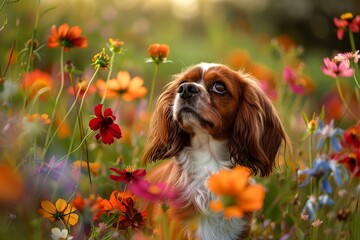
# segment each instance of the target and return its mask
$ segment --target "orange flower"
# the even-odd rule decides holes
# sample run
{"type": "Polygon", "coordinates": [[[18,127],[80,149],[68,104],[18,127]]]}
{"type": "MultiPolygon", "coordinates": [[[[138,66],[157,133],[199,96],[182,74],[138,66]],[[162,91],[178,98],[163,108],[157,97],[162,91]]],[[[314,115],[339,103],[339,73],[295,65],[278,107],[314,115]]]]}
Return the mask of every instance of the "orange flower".
{"type": "Polygon", "coordinates": [[[147,89],[143,86],[144,82],[140,77],[135,77],[131,79],[129,72],[125,71],[119,71],[116,79],[110,79],[106,82],[100,79],[96,81],[96,85],[99,91],[100,96],[102,97],[106,90],[106,94],[105,98],[109,99],[110,98],[115,98],[120,96],[123,100],[130,101],[144,97],[147,93],[147,89]]]}
{"type": "Polygon", "coordinates": [[[65,23],[61,25],[60,25],[58,29],[57,30],[55,25],[54,24],[51,28],[51,35],[48,39],[48,47],[51,48],[56,48],[61,46],[64,47],[64,51],[68,51],[72,48],[75,47],[79,48],[83,48],[87,47],[87,41],[86,37],[80,36],[82,30],[77,26],[71,27],[71,28],[65,23]]]}
{"type": "MultiPolygon", "coordinates": [[[[87,80],[83,79],[79,79],[76,84],[75,86],[75,90],[73,86],[70,86],[67,91],[70,95],[75,96],[79,93],[79,98],[81,99],[83,96],[88,85],[87,80]]],[[[91,96],[96,90],[96,88],[94,85],[90,85],[89,89],[86,96],[85,97],[91,96]]]]}
{"type": "Polygon", "coordinates": [[[58,199],[55,204],[55,205],[51,202],[47,200],[43,201],[41,201],[41,208],[37,210],[41,216],[48,219],[53,222],[59,220],[66,224],[67,225],[75,225],[78,221],[78,215],[75,213],[76,209],[73,205],[72,203],[68,203],[63,199],[58,199]]]}
{"type": "Polygon", "coordinates": [[[118,39],[116,39],[110,38],[109,40],[110,46],[110,50],[117,53],[121,53],[123,49],[124,42],[118,39]]]}
{"type": "Polygon", "coordinates": [[[157,64],[164,62],[168,62],[166,60],[170,50],[169,51],[169,46],[165,44],[161,44],[155,43],[153,45],[152,43],[148,49],[148,54],[150,58],[150,59],[145,62],[153,62],[157,64]]]}
{"type": "MultiPolygon", "coordinates": [[[[72,170],[71,174],[73,178],[73,179],[77,179],[80,170],[80,166],[81,167],[87,170],[88,168],[87,162],[84,160],[82,161],[78,160],[72,163],[72,170]]],[[[91,163],[90,161],[89,166],[89,168],[91,173],[95,175],[93,176],[98,176],[100,172],[101,166],[99,163],[91,163]]]]}
{"type": "Polygon", "coordinates": [[[10,203],[12,204],[21,197],[21,195],[23,191],[23,182],[20,174],[14,168],[7,164],[1,162],[0,167],[0,173],[1,171],[0,178],[0,204],[6,203],[10,203]]]}
{"type": "Polygon", "coordinates": [[[217,173],[211,175],[207,183],[209,188],[214,194],[219,196],[219,199],[210,202],[210,208],[214,211],[219,212],[223,210],[226,218],[237,217],[242,217],[245,212],[250,212],[262,209],[265,192],[263,186],[256,184],[249,184],[250,170],[240,166],[238,166],[231,170],[221,170],[217,173]]]}
{"type": "Polygon", "coordinates": [[[46,125],[50,123],[50,120],[47,113],[46,115],[45,113],[40,115],[38,113],[34,113],[36,114],[27,115],[27,119],[29,122],[33,122],[37,121],[41,122],[46,125]]]}
{"type": "Polygon", "coordinates": [[[29,95],[29,98],[33,98],[38,94],[40,95],[40,99],[45,100],[46,98],[45,92],[46,93],[48,93],[52,88],[52,80],[51,76],[47,73],[37,69],[36,69],[32,71],[24,74],[22,78],[22,86],[24,90],[28,91],[29,95]]]}

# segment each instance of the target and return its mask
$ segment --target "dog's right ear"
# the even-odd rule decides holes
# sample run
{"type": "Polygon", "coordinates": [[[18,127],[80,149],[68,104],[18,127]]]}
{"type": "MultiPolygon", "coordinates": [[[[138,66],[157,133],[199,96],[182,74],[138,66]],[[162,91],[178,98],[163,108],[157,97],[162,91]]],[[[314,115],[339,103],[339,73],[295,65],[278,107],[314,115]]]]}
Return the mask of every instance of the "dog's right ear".
{"type": "Polygon", "coordinates": [[[178,86],[177,85],[177,81],[173,81],[166,86],[164,92],[160,96],[156,104],[155,110],[152,115],[150,123],[145,142],[145,147],[144,152],[142,157],[142,161],[144,164],[158,160],[171,158],[180,152],[188,141],[189,137],[179,126],[178,122],[174,121],[173,116],[173,110],[172,106],[175,98],[178,86]]]}

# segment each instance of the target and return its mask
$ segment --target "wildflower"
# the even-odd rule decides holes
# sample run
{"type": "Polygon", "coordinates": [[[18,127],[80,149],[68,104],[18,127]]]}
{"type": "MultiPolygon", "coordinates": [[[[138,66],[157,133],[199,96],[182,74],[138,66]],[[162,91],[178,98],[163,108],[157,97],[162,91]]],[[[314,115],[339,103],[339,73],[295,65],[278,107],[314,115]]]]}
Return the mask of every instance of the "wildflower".
{"type": "Polygon", "coordinates": [[[337,214],[337,220],[342,221],[346,221],[350,215],[351,213],[350,209],[348,208],[342,208],[344,209],[340,209],[337,214]]]}
{"type": "Polygon", "coordinates": [[[317,228],[324,222],[319,219],[318,219],[316,220],[311,224],[314,228],[317,228]]]}
{"type": "Polygon", "coordinates": [[[51,35],[48,39],[48,46],[49,48],[53,48],[64,47],[64,51],[70,51],[70,49],[74,47],[79,48],[83,48],[87,47],[87,41],[86,37],[80,36],[82,31],[78,26],[75,26],[70,28],[65,22],[64,24],[60,25],[58,29],[57,30],[55,25],[51,27],[51,35]]]}
{"type": "Polygon", "coordinates": [[[120,96],[124,101],[130,101],[144,97],[147,93],[147,89],[143,86],[144,84],[144,80],[137,76],[131,79],[129,72],[125,71],[119,71],[116,79],[110,79],[106,82],[100,79],[96,81],[96,85],[99,91],[100,96],[103,97],[103,94],[105,94],[105,88],[106,90],[106,94],[105,98],[115,98],[120,96]]]}
{"type": "Polygon", "coordinates": [[[316,215],[316,198],[312,195],[311,195],[306,202],[303,209],[301,215],[306,215],[307,217],[306,221],[307,220],[313,221],[315,219],[316,215]]]}
{"type": "Polygon", "coordinates": [[[129,228],[130,226],[133,230],[137,230],[141,228],[145,225],[145,222],[146,212],[140,212],[135,208],[134,207],[134,203],[133,198],[129,197],[124,199],[125,200],[120,203],[124,206],[125,210],[119,217],[119,222],[112,225],[115,227],[119,226],[119,229],[123,229],[124,230],[129,228]]]}
{"type": "Polygon", "coordinates": [[[308,221],[309,217],[309,215],[307,214],[301,214],[301,215],[300,219],[304,221],[308,221]]]}
{"type": "Polygon", "coordinates": [[[122,136],[121,130],[119,126],[115,123],[113,122],[117,119],[116,118],[113,114],[111,109],[109,108],[105,109],[104,114],[103,116],[102,111],[102,104],[98,104],[94,109],[95,114],[96,118],[90,120],[89,125],[90,128],[95,131],[99,129],[99,133],[96,136],[97,141],[101,136],[102,143],[107,144],[111,144],[114,142],[114,138],[120,139],[122,136]]]}
{"type": "Polygon", "coordinates": [[[350,148],[359,149],[360,149],[360,124],[353,126],[349,128],[344,131],[344,137],[345,145],[349,146],[350,148]]]}
{"type": "Polygon", "coordinates": [[[271,88],[271,87],[267,81],[260,81],[259,86],[260,84],[260,87],[266,94],[270,99],[275,100],[277,99],[278,95],[277,91],[276,90],[271,88]]]}
{"type": "Polygon", "coordinates": [[[332,61],[328,58],[324,58],[324,64],[326,65],[321,67],[321,68],[324,74],[334,78],[337,78],[338,76],[345,77],[352,77],[353,75],[353,69],[348,65],[346,61],[337,62],[333,61],[332,61]]]}
{"type": "Polygon", "coordinates": [[[338,137],[343,135],[343,130],[339,128],[334,128],[334,122],[332,119],[329,124],[325,125],[323,121],[319,121],[319,127],[315,132],[316,136],[319,136],[319,140],[317,148],[320,149],[324,146],[324,143],[328,143],[330,141],[331,146],[333,151],[338,152],[341,150],[341,146],[340,141],[338,137]]]}
{"type": "Polygon", "coordinates": [[[78,215],[75,213],[76,209],[73,205],[72,203],[68,203],[63,199],[58,199],[55,204],[55,205],[51,202],[47,200],[41,201],[41,208],[38,210],[41,216],[48,219],[53,222],[57,221],[58,220],[62,221],[64,224],[69,225],[75,225],[78,221],[78,215]]]}
{"type": "Polygon", "coordinates": [[[24,187],[23,186],[23,182],[22,178],[20,174],[16,169],[9,165],[4,163],[0,163],[0,173],[1,171],[0,178],[0,204],[2,204],[7,203],[12,204],[20,198],[23,192],[24,187]]]}
{"type": "Polygon", "coordinates": [[[47,113],[46,115],[45,113],[40,115],[38,113],[34,113],[36,114],[27,115],[27,119],[29,122],[33,122],[38,121],[46,125],[48,125],[50,122],[50,120],[47,113]]]}
{"type": "Polygon", "coordinates": [[[334,205],[334,201],[326,194],[322,194],[324,195],[319,196],[319,208],[320,208],[325,205],[334,205]]]}
{"type": "MultiPolygon", "coordinates": [[[[67,92],[71,95],[74,96],[76,96],[78,93],[80,99],[82,98],[84,94],[88,84],[88,81],[85,79],[79,79],[76,84],[74,89],[74,87],[72,86],[69,87],[67,92]]],[[[90,96],[96,91],[96,87],[94,85],[90,85],[90,86],[87,93],[86,97],[89,96],[90,96]]]]}
{"type": "Polygon", "coordinates": [[[150,201],[153,202],[159,201],[165,203],[170,201],[170,202],[174,200],[176,196],[175,191],[169,187],[166,183],[160,182],[153,184],[147,181],[142,181],[137,184],[133,184],[129,186],[129,189],[137,196],[150,201]]]}
{"type": "Polygon", "coordinates": [[[353,63],[358,63],[359,58],[360,56],[359,51],[358,49],[355,53],[349,52],[342,53],[338,53],[334,58],[335,61],[338,62],[346,62],[344,63],[348,66],[350,66],[350,60],[352,60],[355,62],[353,63]]]}
{"type": "Polygon", "coordinates": [[[101,68],[105,68],[109,69],[110,63],[111,58],[110,58],[108,54],[106,54],[105,49],[104,47],[103,50],[100,52],[94,55],[94,57],[92,59],[92,65],[94,65],[96,69],[101,68]]]}
{"type": "Polygon", "coordinates": [[[167,58],[168,55],[170,50],[169,51],[169,46],[165,44],[161,44],[155,43],[153,45],[152,43],[148,49],[148,54],[150,58],[146,60],[147,64],[149,62],[153,62],[157,64],[162,63],[170,62],[167,58]]]}
{"type": "Polygon", "coordinates": [[[79,161],[81,160],[78,160],[72,163],[72,170],[71,174],[73,178],[73,179],[77,179],[80,173],[80,169],[82,166],[82,168],[87,170],[89,168],[91,173],[95,176],[98,176],[100,172],[101,166],[99,163],[95,163],[89,162],[88,164],[85,160],[79,161]]]}
{"type": "Polygon", "coordinates": [[[30,99],[34,98],[36,95],[40,95],[40,99],[45,100],[47,95],[44,94],[47,93],[51,91],[52,87],[52,79],[50,75],[49,74],[38,69],[36,69],[32,71],[24,74],[22,78],[22,86],[25,91],[28,91],[28,95],[30,99]]]}
{"type": "Polygon", "coordinates": [[[60,230],[60,229],[56,227],[51,229],[51,234],[52,232],[51,236],[53,240],[69,240],[73,239],[73,237],[68,235],[68,231],[69,230],[65,229],[60,230]]]}
{"type": "Polygon", "coordinates": [[[283,70],[283,78],[293,92],[300,95],[304,93],[304,86],[302,85],[300,76],[297,75],[293,69],[289,67],[285,67],[283,70]]]}
{"type": "Polygon", "coordinates": [[[299,187],[303,187],[307,185],[310,181],[312,177],[313,177],[320,180],[321,187],[324,192],[328,193],[332,193],[332,187],[329,180],[329,176],[333,176],[335,182],[339,187],[340,185],[341,187],[343,178],[347,178],[346,171],[344,171],[340,167],[338,163],[332,159],[330,160],[327,159],[323,156],[319,156],[314,160],[313,164],[313,168],[304,170],[299,170],[298,172],[299,176],[303,175],[307,176],[303,183],[300,184],[299,187]]]}
{"type": "Polygon", "coordinates": [[[64,177],[63,173],[66,166],[66,161],[64,160],[56,161],[56,160],[55,156],[52,156],[49,162],[42,162],[38,164],[41,166],[31,169],[32,176],[33,175],[41,175],[41,177],[48,177],[54,180],[58,180],[62,177],[64,177]]]}
{"type": "Polygon", "coordinates": [[[126,183],[135,182],[137,182],[143,178],[146,174],[146,170],[144,169],[139,169],[133,170],[135,169],[131,166],[127,166],[125,169],[121,170],[121,171],[115,168],[108,168],[111,170],[118,174],[119,175],[110,175],[110,178],[115,181],[126,183]]]}
{"type": "Polygon", "coordinates": [[[344,35],[345,31],[349,30],[354,33],[359,32],[360,18],[360,16],[359,15],[354,18],[353,14],[349,13],[345,13],[341,15],[340,14],[340,18],[334,18],[333,20],[335,25],[338,29],[337,30],[337,36],[339,40],[342,40],[344,35]]]}
{"type": "Polygon", "coordinates": [[[340,163],[344,165],[354,176],[359,177],[360,177],[360,149],[358,149],[353,152],[352,151],[343,153],[341,154],[335,154],[332,156],[334,160],[336,160],[340,163]]]}
{"type": "Polygon", "coordinates": [[[110,38],[109,40],[110,46],[110,50],[113,52],[118,53],[122,53],[123,49],[124,42],[119,40],[120,39],[116,39],[110,38]]]}
{"type": "Polygon", "coordinates": [[[211,175],[207,183],[208,187],[214,194],[219,196],[219,200],[215,200],[210,203],[210,208],[216,212],[223,211],[226,218],[237,217],[242,217],[244,214],[244,212],[257,210],[262,209],[265,192],[264,188],[260,185],[256,184],[249,184],[250,170],[243,167],[238,166],[231,170],[221,170],[217,173],[211,175]]]}

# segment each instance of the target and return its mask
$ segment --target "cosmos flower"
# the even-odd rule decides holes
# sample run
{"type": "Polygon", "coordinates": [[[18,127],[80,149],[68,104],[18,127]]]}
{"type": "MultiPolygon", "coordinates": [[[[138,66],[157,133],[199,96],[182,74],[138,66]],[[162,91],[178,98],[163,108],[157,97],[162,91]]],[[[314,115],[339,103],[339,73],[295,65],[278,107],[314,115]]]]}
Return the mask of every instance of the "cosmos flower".
{"type": "Polygon", "coordinates": [[[61,221],[67,225],[75,225],[78,221],[79,216],[75,213],[76,209],[73,205],[72,203],[68,203],[63,199],[58,199],[55,204],[55,205],[51,202],[47,200],[41,201],[41,208],[37,210],[41,216],[48,219],[53,222],[57,221],[61,221]]]}
{"type": "Polygon", "coordinates": [[[56,227],[51,229],[51,234],[52,232],[51,236],[53,240],[71,240],[74,238],[71,236],[69,236],[68,231],[69,230],[65,229],[60,230],[60,229],[56,227]]]}
{"type": "Polygon", "coordinates": [[[58,29],[57,30],[55,25],[51,27],[51,34],[49,38],[48,39],[48,46],[49,48],[53,48],[64,47],[64,51],[70,51],[70,49],[75,47],[78,48],[83,48],[87,47],[87,41],[86,37],[80,36],[82,31],[78,26],[71,27],[67,26],[69,25],[65,23],[61,25],[60,25],[58,29]]]}
{"type": "Polygon", "coordinates": [[[155,44],[151,44],[148,49],[148,54],[150,58],[146,60],[148,61],[145,62],[153,62],[157,64],[161,63],[172,62],[168,60],[167,59],[168,55],[170,50],[168,45],[164,44],[153,43],[155,44]]]}
{"type": "Polygon", "coordinates": [[[220,170],[218,173],[212,174],[208,180],[207,185],[211,192],[220,197],[218,200],[214,200],[210,202],[210,208],[216,212],[224,211],[225,217],[227,218],[238,217],[242,217],[245,212],[250,212],[258,210],[262,208],[265,194],[265,190],[261,185],[255,184],[249,184],[250,170],[241,166],[237,166],[231,170],[220,170]]]}
{"type": "Polygon", "coordinates": [[[114,138],[120,139],[122,136],[121,130],[119,126],[114,122],[116,118],[113,114],[111,109],[109,108],[105,109],[104,114],[102,112],[102,104],[98,104],[94,109],[95,114],[96,118],[90,120],[89,125],[90,129],[95,130],[93,131],[99,130],[99,132],[96,136],[97,140],[101,138],[102,142],[105,144],[111,144],[114,142],[114,138]]]}
{"type": "Polygon", "coordinates": [[[153,184],[147,181],[141,181],[137,184],[135,184],[129,185],[129,190],[137,196],[152,202],[156,202],[158,201],[164,203],[171,202],[175,199],[176,195],[175,191],[171,188],[166,183],[160,182],[153,184]]]}
{"type": "Polygon", "coordinates": [[[146,95],[147,91],[146,87],[144,87],[144,80],[137,76],[132,79],[128,71],[119,71],[116,78],[110,79],[106,82],[100,79],[96,81],[96,85],[99,91],[100,96],[103,97],[106,88],[106,99],[115,98],[119,97],[126,101],[130,101],[144,97],[146,95]]]}
{"type": "Polygon", "coordinates": [[[127,166],[125,169],[121,170],[121,171],[115,168],[108,168],[113,171],[118,175],[110,175],[110,177],[112,180],[125,183],[136,182],[140,181],[146,174],[146,170],[144,169],[138,169],[134,170],[133,166],[127,166]]]}
{"type": "Polygon", "coordinates": [[[332,61],[328,58],[325,58],[323,59],[325,66],[322,66],[321,69],[325,75],[327,75],[334,78],[337,78],[338,76],[343,77],[352,77],[353,75],[353,70],[347,62],[345,61],[338,62],[332,61]]]}
{"type": "Polygon", "coordinates": [[[354,18],[353,14],[349,13],[345,13],[340,15],[340,18],[334,18],[333,20],[335,25],[338,29],[337,30],[337,36],[339,40],[342,40],[344,35],[347,30],[349,30],[354,33],[359,32],[360,21],[360,17],[359,15],[354,18]]]}
{"type": "Polygon", "coordinates": [[[34,98],[37,94],[39,95],[41,100],[46,100],[50,91],[52,90],[52,78],[49,74],[38,69],[33,70],[33,71],[25,73],[24,74],[22,78],[22,88],[26,91],[28,91],[28,95],[30,99],[34,98]]]}

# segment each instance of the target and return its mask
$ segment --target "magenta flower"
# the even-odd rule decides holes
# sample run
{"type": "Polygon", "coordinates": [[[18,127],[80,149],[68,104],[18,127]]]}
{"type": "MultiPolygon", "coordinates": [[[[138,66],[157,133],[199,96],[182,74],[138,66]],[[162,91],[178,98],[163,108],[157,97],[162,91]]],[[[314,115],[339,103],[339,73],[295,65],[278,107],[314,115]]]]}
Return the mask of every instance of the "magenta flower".
{"type": "Polygon", "coordinates": [[[151,184],[150,182],[144,180],[144,181],[139,182],[138,184],[134,184],[129,186],[130,191],[135,195],[149,201],[154,202],[159,201],[164,203],[167,202],[174,202],[174,201],[176,197],[176,192],[165,183],[163,182],[159,182],[155,184],[151,184]]]}
{"type": "Polygon", "coordinates": [[[333,19],[335,25],[338,29],[337,30],[337,36],[339,40],[342,40],[345,33],[348,28],[353,33],[359,32],[360,21],[360,17],[359,15],[354,18],[352,14],[350,13],[345,13],[340,16],[340,19],[336,18],[333,19]]]}
{"type": "Polygon", "coordinates": [[[110,177],[112,180],[125,183],[138,182],[142,180],[145,181],[145,180],[141,179],[146,175],[146,171],[145,169],[141,169],[133,170],[135,169],[131,166],[129,166],[122,170],[121,170],[114,168],[108,168],[118,174],[116,175],[110,175],[110,177]]]}
{"type": "Polygon", "coordinates": [[[359,52],[359,50],[358,49],[355,53],[349,52],[342,53],[338,53],[334,58],[335,61],[338,62],[345,62],[347,66],[350,66],[350,60],[352,60],[355,62],[353,63],[358,63],[359,57],[360,57],[359,52]]]}
{"type": "Polygon", "coordinates": [[[111,109],[109,108],[105,109],[104,114],[102,114],[102,104],[98,104],[94,109],[95,114],[96,118],[90,120],[89,125],[90,129],[95,130],[93,131],[100,130],[96,137],[97,140],[101,137],[102,142],[105,144],[111,144],[114,142],[114,138],[118,139],[122,137],[122,133],[120,127],[115,123],[113,122],[117,119],[116,118],[113,114],[111,109]]]}
{"type": "Polygon", "coordinates": [[[264,91],[269,98],[273,100],[276,100],[278,96],[278,94],[276,90],[272,88],[271,87],[267,81],[260,81],[259,84],[260,88],[264,91]]]}
{"type": "Polygon", "coordinates": [[[348,65],[346,61],[336,62],[332,61],[328,58],[324,58],[324,64],[326,65],[321,67],[321,68],[324,74],[334,78],[337,78],[338,76],[345,77],[352,77],[353,75],[353,69],[348,65]]]}
{"type": "Polygon", "coordinates": [[[300,78],[295,72],[292,68],[287,66],[283,70],[283,78],[284,80],[292,91],[297,94],[301,95],[304,94],[305,90],[303,85],[300,84],[300,78]]]}

